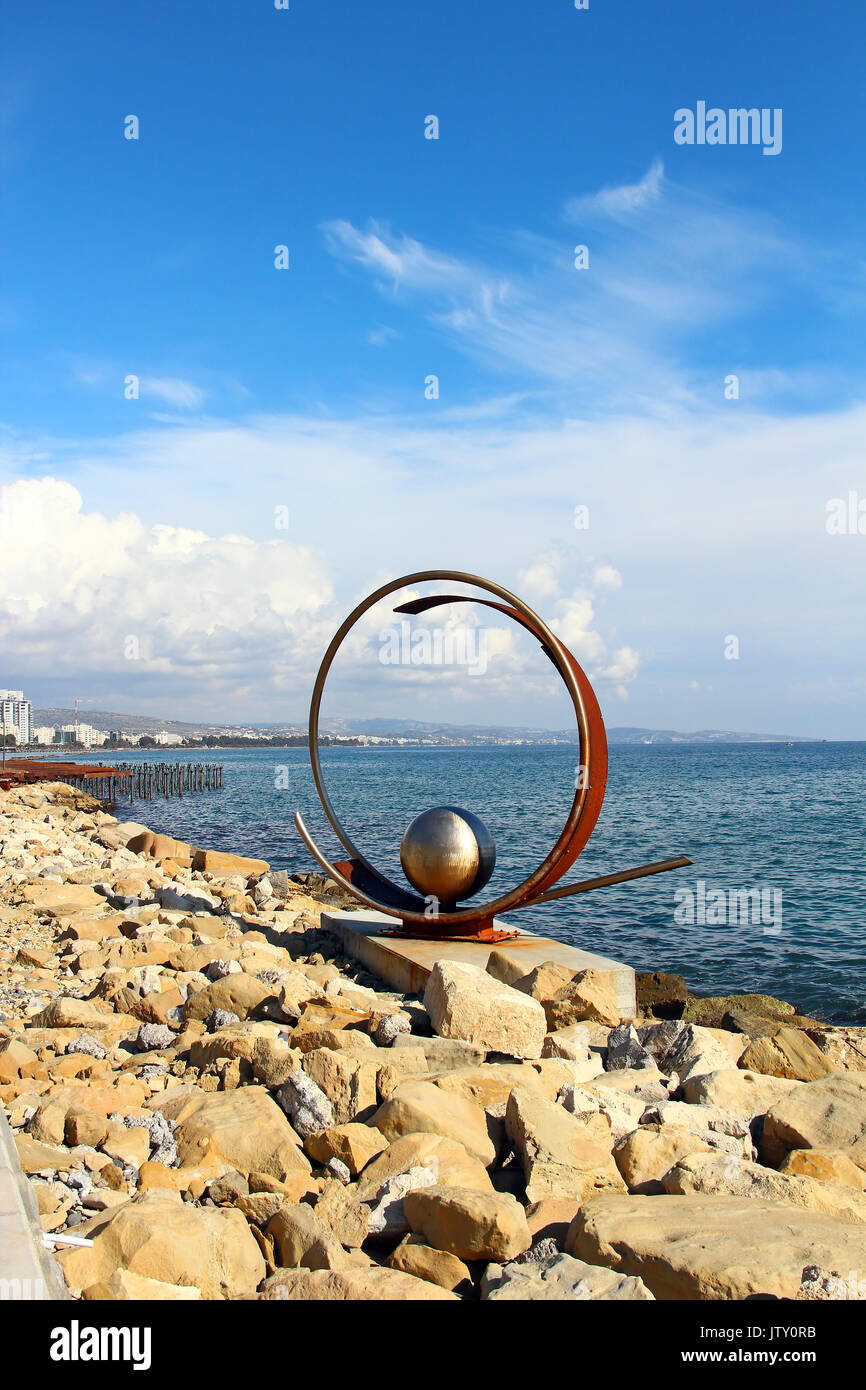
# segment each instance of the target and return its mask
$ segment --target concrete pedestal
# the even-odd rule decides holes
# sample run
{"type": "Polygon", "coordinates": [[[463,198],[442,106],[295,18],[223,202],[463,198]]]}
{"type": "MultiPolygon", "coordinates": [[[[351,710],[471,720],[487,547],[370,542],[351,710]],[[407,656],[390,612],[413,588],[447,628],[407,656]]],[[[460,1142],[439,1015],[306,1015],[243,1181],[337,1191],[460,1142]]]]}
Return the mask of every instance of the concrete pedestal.
{"type": "MultiPolygon", "coordinates": [[[[519,965],[524,975],[545,961],[552,961],[573,972],[591,968],[606,973],[611,979],[621,1016],[628,1020],[636,1015],[635,972],[630,966],[607,957],[571,946],[549,938],[522,932],[517,937],[497,944],[383,936],[383,930],[393,930],[398,924],[398,920],[381,913],[366,910],[352,913],[322,912],[322,925],[339,938],[347,955],[358,960],[395,990],[405,993],[423,993],[430,972],[438,960],[456,960],[485,968],[492,950],[500,952],[519,965]]],[[[497,928],[508,929],[506,922],[496,920],[497,928]]]]}

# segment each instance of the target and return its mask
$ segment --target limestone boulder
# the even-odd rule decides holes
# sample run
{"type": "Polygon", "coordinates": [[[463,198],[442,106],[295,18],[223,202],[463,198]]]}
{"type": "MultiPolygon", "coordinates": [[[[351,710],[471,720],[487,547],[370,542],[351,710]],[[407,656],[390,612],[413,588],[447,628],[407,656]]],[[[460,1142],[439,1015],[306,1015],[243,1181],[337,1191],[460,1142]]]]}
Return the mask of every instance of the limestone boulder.
{"type": "Polygon", "coordinates": [[[321,1182],[322,1189],[317,1199],[315,1208],[316,1214],[342,1245],[349,1250],[361,1248],[370,1233],[371,1221],[371,1208],[361,1200],[357,1183],[344,1183],[338,1179],[328,1179],[321,1182]]]}
{"type": "Polygon", "coordinates": [[[658,1300],[740,1300],[754,1297],[795,1299],[805,1266],[847,1270],[866,1268],[866,1228],[831,1216],[747,1198],[724,1196],[625,1196],[602,1194],[584,1205],[570,1228],[566,1243],[566,1252],[591,1264],[600,1264],[620,1273],[640,1277],[658,1300]]]}
{"type": "Polygon", "coordinates": [[[425,991],[424,1002],[435,1034],[448,1038],[459,1038],[489,1050],[523,1058],[539,1058],[547,1029],[544,1009],[538,1001],[499,981],[479,967],[452,960],[438,960],[431,971],[425,991]]]}
{"type": "Polygon", "coordinates": [[[801,1149],[790,1151],[779,1168],[779,1173],[810,1177],[825,1182],[841,1183],[862,1192],[866,1191],[866,1171],[854,1164],[846,1154],[840,1150],[801,1149]]]}
{"type": "Polygon", "coordinates": [[[92,1223],[88,1232],[94,1242],[90,1248],[72,1248],[56,1255],[70,1289],[81,1290],[110,1281],[118,1269],[164,1284],[186,1286],[199,1290],[204,1299],[233,1298],[251,1294],[266,1274],[265,1263],[243,1214],[233,1209],[201,1208],[183,1202],[178,1194],[152,1190],[92,1223]]]}
{"type": "MultiPolygon", "coordinates": [[[[591,1026],[587,1023],[578,1023],[546,1035],[542,1050],[542,1058],[563,1058],[586,1063],[590,1058],[590,1050],[593,1045],[591,1026]]],[[[605,1047],[609,1030],[605,1030],[604,1041],[605,1047]]]]}
{"type": "Polygon", "coordinates": [[[419,1079],[434,1074],[438,1077],[449,1071],[483,1065],[487,1054],[484,1049],[458,1039],[447,1039],[436,1036],[422,1036],[401,1034],[396,1037],[388,1050],[387,1065],[396,1068],[405,1079],[419,1079]]]}
{"type": "Polygon", "coordinates": [[[368,1268],[333,1271],[282,1270],[266,1280],[258,1297],[264,1300],[287,1301],[332,1301],[337,1302],[358,1301],[370,1303],[402,1301],[458,1301],[458,1295],[436,1284],[400,1271],[378,1266],[368,1268]]]}
{"type": "Polygon", "coordinates": [[[66,996],[61,996],[54,999],[31,1020],[31,1027],[49,1029],[72,1028],[90,1031],[108,1029],[124,1024],[128,1025],[128,1020],[119,1020],[117,1014],[106,1006],[66,996]]]}
{"type": "Polygon", "coordinates": [[[602,1090],[593,1086],[567,1085],[559,1094],[558,1101],[569,1114],[573,1114],[592,1137],[608,1149],[617,1141],[632,1132],[640,1122],[646,1107],[645,1099],[626,1092],[606,1088],[602,1090]]]}
{"type": "Polygon", "coordinates": [[[606,973],[591,969],[580,971],[574,974],[553,962],[547,962],[515,983],[515,988],[529,992],[531,997],[539,997],[545,1012],[548,1032],[554,1033],[582,1022],[596,1022],[609,1027],[617,1027],[621,1021],[612,982],[606,973]]]}
{"type": "Polygon", "coordinates": [[[179,1163],[184,1166],[200,1166],[222,1161],[245,1175],[254,1172],[268,1174],[278,1179],[311,1171],[311,1166],[289,1121],[265,1089],[251,1086],[224,1092],[205,1093],[194,1088],[179,1087],[169,1093],[157,1096],[159,1107],[167,1119],[175,1121],[179,1163]]]}
{"type": "Polygon", "coordinates": [[[194,849],[192,855],[192,869],[201,871],[210,872],[217,878],[229,878],[238,874],[245,879],[268,874],[270,866],[267,861],[211,850],[194,849]]]}
{"type": "Polygon", "coordinates": [[[542,1259],[508,1264],[504,1267],[489,1266],[482,1284],[482,1298],[488,1301],[653,1301],[653,1295],[640,1278],[619,1274],[603,1267],[590,1265],[567,1254],[559,1253],[542,1259]]]}
{"type": "Polygon", "coordinates": [[[765,1114],[772,1106],[786,1097],[801,1083],[796,1081],[762,1074],[745,1069],[727,1067],[714,1072],[701,1073],[687,1079],[681,1086],[685,1101],[690,1104],[715,1106],[725,1108],[750,1119],[765,1114]]]}
{"type": "Polygon", "coordinates": [[[377,1079],[380,1063],[376,1055],[376,1049],[360,1046],[357,1050],[320,1048],[302,1054],[302,1070],[329,1099],[333,1113],[332,1123],[339,1125],[369,1120],[373,1115],[377,1105],[377,1079]]]}
{"type": "Polygon", "coordinates": [[[447,1251],[435,1248],[415,1234],[410,1234],[396,1247],[387,1260],[388,1267],[427,1281],[441,1287],[461,1294],[470,1292],[472,1287],[471,1273],[467,1265],[456,1256],[447,1251]]]}
{"type": "Polygon", "coordinates": [[[14,1134],[14,1140],[20,1166],[25,1174],[37,1173],[44,1170],[61,1171],[69,1171],[78,1165],[73,1155],[67,1150],[40,1142],[21,1132],[14,1134]]]}
{"type": "Polygon", "coordinates": [[[765,1118],[760,1148],[762,1161],[778,1168],[790,1150],[810,1148],[840,1150],[859,1167],[866,1172],[866,1073],[852,1072],[834,1075],[797,1088],[770,1109],[765,1118]]]}
{"type": "Polygon", "coordinates": [[[435,1159],[438,1180],[444,1185],[489,1192],[493,1189],[490,1176],[483,1162],[470,1154],[461,1143],[434,1132],[412,1132],[391,1142],[384,1151],[370,1161],[360,1173],[358,1184],[359,1196],[364,1200],[373,1200],[387,1179],[416,1167],[428,1165],[435,1159]]]}
{"type": "Polygon", "coordinates": [[[475,1068],[459,1068],[435,1079],[433,1084],[447,1093],[460,1096],[482,1107],[499,1105],[506,1100],[515,1085],[530,1084],[538,1078],[524,1063],[497,1063],[481,1065],[475,1068]]]}
{"type": "Polygon", "coordinates": [[[711,1153],[700,1153],[685,1156],[665,1174],[661,1184],[668,1194],[688,1195],[699,1194],[743,1197],[770,1202],[777,1202],[838,1217],[844,1221],[866,1223],[866,1196],[844,1184],[798,1175],[782,1174],[759,1164],[711,1153]]]}
{"type": "Polygon", "coordinates": [[[823,1027],[809,1030],[809,1036],[818,1048],[831,1063],[834,1071],[866,1071],[866,1027],[823,1027]]]}
{"type": "Polygon", "coordinates": [[[493,949],[489,955],[485,969],[489,974],[502,983],[511,986],[524,976],[525,970],[523,963],[515,961],[505,950],[493,949]]]}
{"type": "Polygon", "coordinates": [[[17,1080],[32,1076],[39,1070],[39,1061],[36,1053],[15,1038],[0,1039],[0,1085],[7,1085],[17,1080]]]}
{"type": "Polygon", "coordinates": [[[310,1269],[325,1270],[348,1268],[351,1263],[338,1239],[310,1205],[302,1204],[282,1207],[266,1226],[266,1233],[273,1240],[279,1265],[290,1268],[303,1267],[310,1269]]]}
{"type": "Polygon", "coordinates": [[[707,1146],[735,1157],[750,1160],[756,1156],[752,1140],[749,1120],[745,1117],[720,1107],[710,1106],[693,1106],[685,1103],[670,1102],[650,1107],[644,1112],[642,1123],[655,1125],[661,1128],[675,1127],[686,1129],[698,1136],[707,1146]]]}
{"type": "Polygon", "coordinates": [[[665,1127],[646,1125],[635,1129],[615,1143],[613,1157],[629,1191],[638,1194],[649,1195],[665,1191],[662,1180],[672,1167],[682,1159],[694,1153],[712,1153],[716,1152],[693,1131],[673,1125],[665,1127]]]}
{"type": "Polygon", "coordinates": [[[90,885],[78,885],[71,883],[40,883],[26,884],[21,891],[24,901],[31,904],[41,913],[55,917],[67,916],[82,912],[97,913],[105,904],[105,898],[90,885]]]}
{"type": "MultiPolygon", "coordinates": [[[[682,1084],[688,1079],[704,1074],[735,1066],[746,1045],[746,1039],[741,1036],[720,1034],[713,1030],[694,1024],[687,1024],[678,1030],[669,1045],[660,1053],[656,1053],[658,1067],[666,1075],[676,1074],[682,1084]]],[[[644,1045],[652,1050],[652,1040],[646,1040],[644,1045]]]]}
{"type": "Polygon", "coordinates": [[[185,1021],[204,1020],[217,1009],[235,1014],[240,1019],[245,1019],[256,1012],[267,999],[274,996],[273,986],[264,984],[252,975],[241,972],[232,974],[211,983],[204,989],[189,995],[184,1012],[185,1021]]]}
{"type": "Polygon", "coordinates": [[[198,1287],[165,1283],[133,1272],[128,1269],[117,1269],[108,1279],[90,1286],[82,1291],[82,1298],[86,1301],[200,1301],[202,1296],[198,1287]]]}
{"type": "Polygon", "coordinates": [[[436,1249],[446,1251],[461,1260],[492,1260],[503,1262],[512,1259],[530,1246],[531,1238],[523,1207],[509,1194],[436,1185],[410,1191],[404,1200],[406,1218],[411,1230],[436,1249]]]}
{"type": "Polygon", "coordinates": [[[305,1141],[304,1146],[307,1153],[314,1162],[324,1166],[334,1157],[347,1165],[351,1176],[357,1176],[366,1165],[387,1149],[387,1141],[377,1129],[365,1124],[351,1122],[346,1124],[332,1126],[309,1136],[305,1141]]]}
{"type": "Polygon", "coordinates": [[[581,1121],[560,1106],[525,1088],[517,1088],[511,1092],[506,1109],[506,1125],[508,1136],[521,1160],[525,1174],[527,1199],[531,1204],[549,1196],[579,1197],[582,1201],[599,1190],[625,1191],[625,1185],[609,1150],[592,1137],[581,1121]]]}
{"type": "Polygon", "coordinates": [[[402,1083],[369,1120],[390,1142],[409,1134],[430,1133],[451,1139],[462,1145],[468,1154],[488,1167],[496,1161],[496,1149],[489,1135],[484,1111],[477,1105],[461,1096],[449,1094],[430,1082],[419,1081],[402,1083]]]}
{"type": "Polygon", "coordinates": [[[738,1066],[769,1076],[804,1082],[817,1080],[833,1073],[834,1069],[832,1062],[818,1049],[804,1031],[795,1028],[781,1027],[771,1036],[764,1036],[752,1040],[741,1057],[738,1066]]]}

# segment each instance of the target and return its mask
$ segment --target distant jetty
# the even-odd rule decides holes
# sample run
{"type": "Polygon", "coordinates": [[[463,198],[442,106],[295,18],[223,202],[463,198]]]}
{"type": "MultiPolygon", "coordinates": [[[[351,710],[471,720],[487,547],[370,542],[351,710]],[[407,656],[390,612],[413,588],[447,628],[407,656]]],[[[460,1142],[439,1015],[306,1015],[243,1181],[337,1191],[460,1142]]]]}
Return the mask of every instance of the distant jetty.
{"type": "Polygon", "coordinates": [[[0,788],[7,790],[16,785],[44,782],[62,782],[96,796],[106,805],[113,806],[118,798],[150,800],[161,795],[167,799],[197,792],[223,789],[223,765],[191,762],[118,764],[114,765],[56,762],[43,759],[16,759],[8,761],[0,776],[0,788]]]}

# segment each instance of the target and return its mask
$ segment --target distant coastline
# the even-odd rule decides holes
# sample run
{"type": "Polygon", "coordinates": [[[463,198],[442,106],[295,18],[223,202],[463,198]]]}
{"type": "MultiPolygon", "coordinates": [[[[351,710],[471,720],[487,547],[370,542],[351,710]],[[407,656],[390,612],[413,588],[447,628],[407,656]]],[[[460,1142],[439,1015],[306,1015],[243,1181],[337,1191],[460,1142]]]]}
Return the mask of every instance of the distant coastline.
{"type": "MultiPolygon", "coordinates": [[[[258,724],[213,724],[186,722],[150,716],[101,711],[87,711],[87,726],[113,738],[85,751],[111,752],[150,747],[201,749],[308,746],[306,722],[258,724]]],[[[461,725],[375,717],[367,719],[337,718],[322,724],[321,746],[463,747],[540,746],[572,745],[577,742],[576,729],[560,730],[514,725],[487,726],[474,724],[461,725]]],[[[687,731],[630,726],[612,726],[606,731],[610,744],[676,745],[691,744],[797,744],[826,742],[819,737],[780,733],[760,733],[710,729],[687,731]]],[[[62,727],[71,724],[74,711],[58,708],[35,709],[33,724],[62,727]]],[[[65,754],[75,749],[75,743],[41,745],[54,751],[62,746],[65,754]]]]}

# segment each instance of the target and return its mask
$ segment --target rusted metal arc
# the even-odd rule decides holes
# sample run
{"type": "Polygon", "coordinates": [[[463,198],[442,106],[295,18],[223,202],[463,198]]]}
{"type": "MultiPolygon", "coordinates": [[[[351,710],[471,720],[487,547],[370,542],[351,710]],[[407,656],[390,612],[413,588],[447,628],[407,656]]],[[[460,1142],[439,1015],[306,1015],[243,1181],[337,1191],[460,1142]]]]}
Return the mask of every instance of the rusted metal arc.
{"type": "MultiPolygon", "coordinates": [[[[598,703],[589,680],[569,650],[562,645],[562,651],[580,690],[589,726],[588,747],[580,746],[581,763],[586,775],[586,798],[579,801],[580,789],[579,785],[568,819],[554,848],[555,862],[533,892],[515,903],[515,907],[528,905],[553,884],[572,866],[587,843],[600,813],[605,793],[608,762],[606,732],[598,703]]],[[[474,602],[501,612],[521,625],[538,640],[567,686],[565,671],[558,658],[531,620],[504,604],[464,595],[427,596],[409,601],[394,610],[416,615],[440,605],[461,602],[474,602]]],[[[581,733],[581,711],[574,701],[579,733],[581,733]]]]}
{"type": "Polygon", "coordinates": [[[557,888],[532,899],[523,905],[529,907],[604,887],[648,876],[691,865],[694,861],[684,856],[649,864],[592,878],[557,888]]]}
{"type": "MultiPolygon", "coordinates": [[[[423,582],[455,581],[481,588],[511,606],[551,654],[572,700],[577,716],[582,764],[589,768],[592,751],[592,728],[606,750],[603,725],[590,685],[572,656],[541,618],[520,599],[498,584],[464,572],[444,570],[416,572],[382,586],[358,605],[338,629],[325,654],[316,679],[311,702],[309,728],[309,754],[316,789],[326,815],[340,842],[372,875],[393,892],[402,891],[370,863],[353,842],[339,820],[324,785],[318,749],[319,714],[324,685],[335,656],[350,629],[374,604],[400,589],[423,582]],[[591,727],[587,709],[590,698],[596,715],[591,727]]],[[[575,859],[583,844],[573,847],[572,840],[591,790],[584,784],[578,788],[563,831],[550,853],[525,881],[493,902],[475,905],[463,911],[438,913],[437,928],[447,925],[466,927],[467,922],[515,909],[558,878],[575,859]],[[559,873],[552,872],[564,861],[559,873]]],[[[295,825],[317,862],[343,886],[383,912],[429,928],[430,919],[421,912],[401,911],[358,893],[314,844],[300,816],[296,814],[295,825]]],[[[597,818],[600,799],[594,811],[597,818]]]]}

